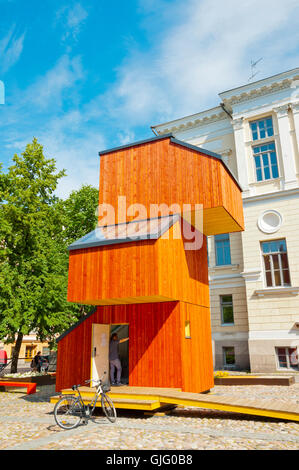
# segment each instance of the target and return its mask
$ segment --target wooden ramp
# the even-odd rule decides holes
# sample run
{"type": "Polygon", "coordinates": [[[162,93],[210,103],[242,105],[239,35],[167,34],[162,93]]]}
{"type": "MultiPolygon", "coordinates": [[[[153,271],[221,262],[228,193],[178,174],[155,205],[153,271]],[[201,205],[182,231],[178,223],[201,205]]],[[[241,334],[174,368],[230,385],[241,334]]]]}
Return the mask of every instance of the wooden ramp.
{"type": "MultiPolygon", "coordinates": [[[[299,404],[282,402],[277,400],[249,399],[237,395],[225,396],[217,396],[210,394],[200,394],[183,392],[178,389],[137,387],[124,386],[122,387],[112,387],[109,395],[113,401],[116,408],[150,411],[162,409],[171,405],[181,405],[187,407],[194,407],[240,413],[256,416],[260,416],[295,421],[299,422],[299,404]]],[[[89,403],[94,394],[94,389],[87,387],[81,387],[80,391],[85,403],[89,403]]],[[[73,394],[74,392],[70,389],[64,389],[61,394],[73,394]]],[[[58,401],[59,397],[52,397],[50,402],[54,403],[58,401]]],[[[99,402],[96,406],[100,406],[99,402]]]]}

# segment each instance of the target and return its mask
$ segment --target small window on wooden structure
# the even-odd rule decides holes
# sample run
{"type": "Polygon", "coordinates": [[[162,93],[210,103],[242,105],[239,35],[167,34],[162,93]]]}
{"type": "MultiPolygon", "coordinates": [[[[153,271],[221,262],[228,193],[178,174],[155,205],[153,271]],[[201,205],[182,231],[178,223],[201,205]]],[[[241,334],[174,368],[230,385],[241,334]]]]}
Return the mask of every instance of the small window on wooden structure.
{"type": "Polygon", "coordinates": [[[188,320],[186,321],[185,322],[185,338],[189,339],[191,338],[190,325],[190,321],[188,320]]]}

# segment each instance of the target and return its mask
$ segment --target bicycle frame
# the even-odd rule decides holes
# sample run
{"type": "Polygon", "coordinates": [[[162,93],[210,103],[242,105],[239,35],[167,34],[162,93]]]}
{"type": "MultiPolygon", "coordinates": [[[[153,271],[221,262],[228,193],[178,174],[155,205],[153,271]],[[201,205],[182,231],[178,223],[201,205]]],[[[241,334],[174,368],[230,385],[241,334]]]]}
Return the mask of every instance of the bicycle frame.
{"type": "Polygon", "coordinates": [[[88,380],[84,383],[90,383],[95,382],[95,391],[94,395],[88,403],[85,406],[84,399],[81,394],[80,389],[81,385],[78,384],[73,386],[72,389],[75,393],[61,398],[56,404],[54,410],[54,416],[57,424],[64,429],[72,429],[80,424],[81,419],[85,425],[93,414],[99,397],[101,396],[101,406],[105,414],[109,421],[114,423],[117,417],[115,408],[110,398],[105,394],[111,389],[104,384],[103,385],[102,377],[98,380],[88,380]],[[70,423],[63,421],[63,415],[70,415],[76,418],[75,423],[70,423]],[[60,418],[57,416],[62,415],[60,418]],[[65,406],[65,400],[67,403],[65,406]]]}
{"type": "Polygon", "coordinates": [[[80,392],[79,388],[76,389],[78,393],[78,397],[79,401],[83,407],[85,416],[87,416],[86,413],[86,409],[87,409],[92,406],[92,408],[90,411],[90,416],[92,416],[98,400],[99,396],[101,396],[103,393],[102,384],[101,382],[97,385],[95,393],[92,399],[90,404],[86,405],[85,406],[84,401],[80,392]]]}

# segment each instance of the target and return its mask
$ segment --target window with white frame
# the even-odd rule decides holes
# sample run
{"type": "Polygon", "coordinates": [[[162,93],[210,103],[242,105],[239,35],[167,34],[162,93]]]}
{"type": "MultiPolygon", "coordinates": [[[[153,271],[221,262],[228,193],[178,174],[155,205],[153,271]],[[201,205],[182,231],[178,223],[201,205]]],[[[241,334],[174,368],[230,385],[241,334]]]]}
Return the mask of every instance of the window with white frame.
{"type": "Polygon", "coordinates": [[[234,320],[233,303],[232,295],[220,295],[221,316],[221,324],[224,325],[232,325],[234,324],[234,320]]]}
{"type": "Polygon", "coordinates": [[[215,235],[214,238],[215,246],[216,264],[217,266],[226,265],[230,265],[231,263],[230,242],[229,234],[227,233],[228,234],[223,234],[215,235]]]}
{"type": "Polygon", "coordinates": [[[253,146],[253,155],[255,164],[256,176],[257,181],[261,181],[278,178],[279,176],[275,144],[274,142],[270,142],[270,143],[258,146],[253,146]]]}
{"type": "Polygon", "coordinates": [[[251,122],[250,124],[252,135],[252,140],[259,140],[274,136],[273,128],[273,124],[272,117],[270,116],[256,121],[251,122]]]}
{"type": "Polygon", "coordinates": [[[252,140],[256,142],[257,145],[252,146],[252,150],[254,161],[257,182],[278,178],[279,175],[278,165],[275,142],[273,141],[267,142],[263,142],[264,139],[268,139],[273,136],[273,125],[272,116],[249,123],[250,125],[252,136],[252,140]]]}
{"type": "Polygon", "coordinates": [[[286,242],[284,238],[279,240],[273,240],[261,243],[262,253],[264,265],[266,287],[285,287],[291,285],[290,278],[286,242]]]}
{"type": "Polygon", "coordinates": [[[298,370],[298,354],[297,347],[277,347],[275,348],[276,352],[277,366],[280,369],[291,369],[298,370]]]}

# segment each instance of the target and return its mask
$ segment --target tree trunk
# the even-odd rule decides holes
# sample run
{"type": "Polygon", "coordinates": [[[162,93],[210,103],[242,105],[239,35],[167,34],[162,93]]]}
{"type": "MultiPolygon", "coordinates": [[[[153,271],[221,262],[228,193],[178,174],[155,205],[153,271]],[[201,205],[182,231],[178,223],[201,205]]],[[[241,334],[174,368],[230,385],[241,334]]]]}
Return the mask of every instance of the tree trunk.
{"type": "Polygon", "coordinates": [[[20,351],[23,338],[23,333],[19,332],[15,344],[12,357],[11,372],[12,373],[16,373],[17,371],[18,362],[19,356],[20,351]]]}

